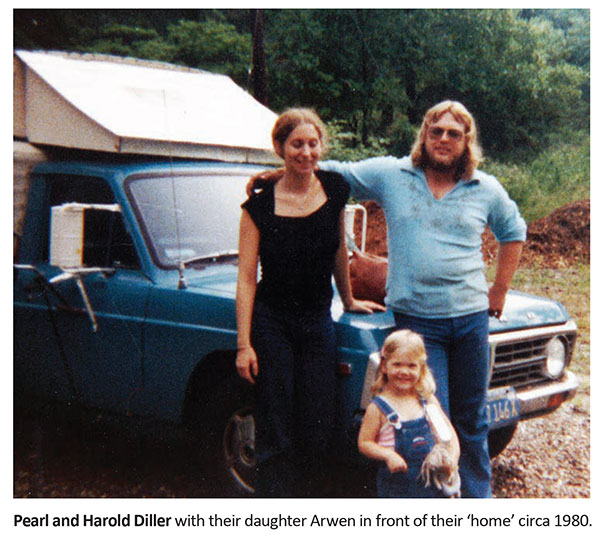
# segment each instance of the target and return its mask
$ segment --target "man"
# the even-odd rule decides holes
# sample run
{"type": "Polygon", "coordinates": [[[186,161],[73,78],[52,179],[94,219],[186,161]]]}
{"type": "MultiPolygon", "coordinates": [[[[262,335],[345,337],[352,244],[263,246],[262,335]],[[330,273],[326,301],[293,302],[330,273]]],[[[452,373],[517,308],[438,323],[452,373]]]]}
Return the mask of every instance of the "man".
{"type": "Polygon", "coordinates": [[[513,201],[495,178],[476,169],[481,157],[475,122],[465,107],[458,102],[444,101],[431,108],[426,114],[410,155],[404,158],[380,157],[354,163],[322,162],[320,168],[341,173],[350,184],[354,198],[365,200],[373,199],[382,206],[386,216],[389,264],[386,303],[394,314],[397,327],[411,329],[424,337],[428,355],[428,362],[438,385],[436,396],[451,419],[459,438],[461,450],[460,468],[463,497],[491,497],[491,467],[487,447],[488,424],[485,412],[489,365],[488,332],[489,315],[501,317],[509,284],[517,267],[526,233],[526,225],[513,201]],[[481,236],[487,224],[500,244],[494,284],[488,290],[481,250],[481,236]]]}

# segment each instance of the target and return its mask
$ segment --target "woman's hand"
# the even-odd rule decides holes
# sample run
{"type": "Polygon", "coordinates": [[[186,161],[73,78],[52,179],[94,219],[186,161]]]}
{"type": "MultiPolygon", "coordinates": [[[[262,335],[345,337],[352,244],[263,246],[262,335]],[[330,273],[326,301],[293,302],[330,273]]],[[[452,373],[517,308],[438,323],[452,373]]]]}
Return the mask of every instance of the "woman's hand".
{"type": "Polygon", "coordinates": [[[353,298],[348,304],[344,304],[344,310],[348,312],[362,313],[367,314],[372,314],[377,311],[382,312],[386,310],[386,307],[380,304],[370,300],[360,300],[353,298]]]}
{"type": "Polygon", "coordinates": [[[255,378],[258,374],[258,360],[255,352],[252,347],[247,347],[238,350],[236,360],[236,367],[239,375],[253,384],[255,383],[255,378]]]}
{"type": "Polygon", "coordinates": [[[407,472],[407,464],[405,460],[397,453],[394,450],[385,460],[387,466],[390,472],[392,473],[407,472]]]}

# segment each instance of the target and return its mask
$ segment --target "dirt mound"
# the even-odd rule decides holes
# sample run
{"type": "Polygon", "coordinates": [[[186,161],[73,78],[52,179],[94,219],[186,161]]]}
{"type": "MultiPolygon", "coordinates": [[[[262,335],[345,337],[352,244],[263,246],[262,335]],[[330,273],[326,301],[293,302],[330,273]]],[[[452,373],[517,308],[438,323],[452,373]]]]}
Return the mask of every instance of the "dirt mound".
{"type": "MultiPolygon", "coordinates": [[[[578,263],[590,263],[590,199],[570,203],[556,210],[549,215],[528,225],[527,240],[524,247],[521,264],[527,265],[536,262],[540,263],[547,267],[563,267],[578,263]]],[[[483,250],[486,263],[492,262],[497,252],[497,243],[490,232],[486,231],[483,237],[483,250]]]]}
{"type": "MultiPolygon", "coordinates": [[[[386,227],[386,222],[384,213],[380,206],[375,201],[367,201],[361,204],[367,209],[367,230],[365,248],[366,252],[380,256],[387,256],[388,252],[387,248],[386,227]]],[[[357,212],[355,223],[355,235],[358,244],[360,244],[362,221],[362,214],[357,212]]]]}
{"type": "MultiPolygon", "coordinates": [[[[546,217],[528,225],[528,237],[523,252],[521,264],[527,265],[537,262],[549,267],[561,267],[568,266],[574,263],[590,263],[590,199],[569,204],[555,211],[546,217]]],[[[368,219],[366,245],[367,252],[381,256],[387,256],[386,227],[385,219],[382,209],[373,201],[369,201],[363,204],[367,210],[368,219]]],[[[497,254],[497,243],[490,231],[486,230],[483,236],[482,250],[486,264],[493,263],[497,254]]],[[[358,240],[360,227],[358,217],[355,229],[358,240]]]]}

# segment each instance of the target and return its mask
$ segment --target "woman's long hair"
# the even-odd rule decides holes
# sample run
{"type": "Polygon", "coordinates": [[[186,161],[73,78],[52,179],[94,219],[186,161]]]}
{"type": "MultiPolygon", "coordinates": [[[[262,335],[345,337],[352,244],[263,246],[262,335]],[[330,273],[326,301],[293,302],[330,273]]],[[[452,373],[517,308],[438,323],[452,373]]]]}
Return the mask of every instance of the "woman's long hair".
{"type": "Polygon", "coordinates": [[[286,110],[280,115],[276,121],[271,134],[273,145],[276,152],[279,156],[283,158],[282,152],[285,142],[293,130],[300,125],[305,124],[310,124],[314,126],[319,136],[322,149],[322,154],[326,153],[328,135],[326,127],[324,123],[319,116],[313,109],[305,108],[291,108],[286,110]]]}

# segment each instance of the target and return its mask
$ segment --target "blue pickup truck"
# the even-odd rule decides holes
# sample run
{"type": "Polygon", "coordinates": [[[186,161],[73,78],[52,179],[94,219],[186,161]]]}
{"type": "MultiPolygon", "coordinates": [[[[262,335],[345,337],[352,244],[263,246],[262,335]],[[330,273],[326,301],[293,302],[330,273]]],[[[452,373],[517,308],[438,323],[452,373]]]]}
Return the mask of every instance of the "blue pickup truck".
{"type": "MultiPolygon", "coordinates": [[[[14,299],[14,376],[16,396],[36,395],[117,414],[187,426],[198,436],[205,453],[240,492],[252,490],[254,471],[254,429],[252,391],[236,374],[234,366],[236,344],[235,293],[237,270],[238,222],[247,179],[263,166],[214,162],[100,160],[52,160],[37,165],[31,173],[28,202],[15,260],[14,299]],[[65,267],[53,261],[55,213],[76,213],[83,221],[82,238],[65,238],[81,247],[81,264],[65,267]]],[[[490,453],[497,454],[508,444],[519,421],[553,411],[576,391],[577,379],[567,370],[576,337],[576,325],[560,303],[511,291],[502,320],[491,319],[491,345],[488,413],[491,424],[490,453]]],[[[337,425],[340,443],[349,459],[355,454],[355,434],[369,397],[369,388],[378,363],[378,349],[393,326],[393,316],[388,312],[368,316],[345,313],[337,297],[332,305],[338,340],[339,403],[337,425]]]]}
{"type": "MultiPolygon", "coordinates": [[[[276,117],[225,76],[159,63],[94,55],[16,51],[14,57],[14,401],[30,404],[42,399],[151,425],[171,425],[196,438],[200,457],[236,493],[251,492],[254,484],[254,429],[252,388],[235,373],[236,336],[235,303],[239,216],[248,177],[274,163],[269,133],[276,117]]],[[[491,425],[490,452],[494,456],[508,444],[520,420],[549,413],[573,396],[579,383],[568,369],[578,329],[562,305],[552,300],[511,292],[502,320],[490,319],[491,373],[487,411],[491,425]]],[[[379,360],[378,349],[393,327],[393,315],[388,312],[368,316],[344,313],[338,297],[332,307],[338,342],[338,415],[335,425],[340,451],[351,461],[358,458],[356,435],[379,360]]]]}

